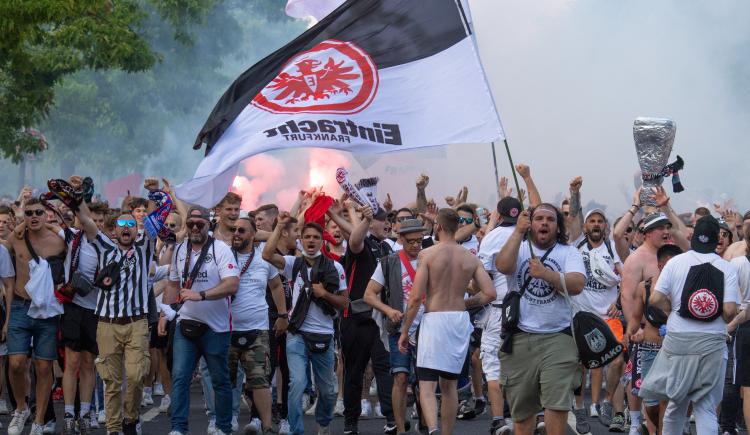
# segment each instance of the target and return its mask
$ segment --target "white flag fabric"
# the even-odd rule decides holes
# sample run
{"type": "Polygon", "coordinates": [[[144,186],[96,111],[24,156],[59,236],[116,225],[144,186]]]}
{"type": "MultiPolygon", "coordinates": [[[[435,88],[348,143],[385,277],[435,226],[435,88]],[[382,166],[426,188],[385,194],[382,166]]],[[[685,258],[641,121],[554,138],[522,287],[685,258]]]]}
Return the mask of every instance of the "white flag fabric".
{"type": "Polygon", "coordinates": [[[255,154],[277,149],[301,147],[322,147],[361,153],[382,153],[448,144],[486,143],[504,138],[504,133],[488,87],[464,8],[460,0],[349,0],[295,40],[250,68],[235,81],[217,104],[197,138],[194,148],[207,147],[207,153],[192,179],[177,187],[177,196],[185,202],[214,206],[226,193],[242,160],[255,154]]]}

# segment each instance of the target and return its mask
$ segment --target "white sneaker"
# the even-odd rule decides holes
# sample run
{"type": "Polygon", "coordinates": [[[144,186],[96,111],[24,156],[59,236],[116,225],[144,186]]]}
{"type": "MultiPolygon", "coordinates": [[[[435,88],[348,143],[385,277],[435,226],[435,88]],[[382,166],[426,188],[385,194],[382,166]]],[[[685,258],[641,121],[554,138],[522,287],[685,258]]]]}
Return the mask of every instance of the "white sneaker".
{"type": "Polygon", "coordinates": [[[23,432],[26,421],[30,417],[30,412],[28,408],[23,411],[18,411],[14,412],[12,419],[9,424],[8,429],[8,435],[19,435],[23,432]]]}
{"type": "Polygon", "coordinates": [[[152,396],[164,396],[165,392],[161,383],[157,382],[154,384],[152,396]]]}
{"type": "Polygon", "coordinates": [[[44,430],[44,426],[38,424],[34,422],[31,426],[31,431],[30,429],[29,435],[42,435],[45,433],[44,430]]]}
{"type": "Polygon", "coordinates": [[[314,416],[315,414],[316,407],[317,401],[311,405],[305,412],[305,415],[310,416],[314,416]]]}
{"type": "Polygon", "coordinates": [[[233,433],[239,429],[238,418],[237,416],[233,416],[231,422],[231,429],[233,433]]]}
{"type": "Polygon", "coordinates": [[[599,415],[599,409],[598,404],[593,403],[590,405],[589,412],[589,416],[592,417],[597,418],[599,415]]]}
{"type": "Polygon", "coordinates": [[[105,424],[106,422],[106,413],[104,409],[103,409],[99,411],[97,416],[97,420],[99,424],[105,424]]]}
{"type": "Polygon", "coordinates": [[[244,433],[249,434],[258,434],[262,433],[262,426],[261,422],[259,418],[253,418],[244,428],[244,433]]]}
{"type": "Polygon", "coordinates": [[[10,411],[5,400],[0,400],[0,415],[7,415],[11,412],[10,411]]]}
{"type": "Polygon", "coordinates": [[[373,379],[369,390],[369,394],[370,396],[374,396],[377,395],[377,383],[375,379],[373,379]]]}
{"type": "Polygon", "coordinates": [[[171,400],[170,396],[165,394],[162,398],[160,403],[159,408],[160,413],[167,413],[169,409],[171,404],[171,400]]]}
{"type": "Polygon", "coordinates": [[[289,423],[287,419],[281,419],[278,426],[278,431],[279,435],[288,435],[291,431],[289,423]]]}
{"type": "Polygon", "coordinates": [[[302,408],[303,412],[306,411],[311,406],[310,401],[310,397],[307,393],[303,393],[302,400],[302,408]]]}
{"type": "Polygon", "coordinates": [[[55,434],[56,428],[56,422],[57,421],[53,420],[46,423],[46,424],[42,426],[42,433],[45,434],[55,434]]]}
{"type": "Polygon", "coordinates": [[[89,416],[87,417],[89,420],[89,424],[92,429],[97,429],[99,428],[99,424],[98,420],[94,411],[90,411],[89,416]]]}
{"type": "Polygon", "coordinates": [[[343,403],[343,399],[337,399],[334,409],[334,416],[343,416],[343,413],[345,408],[343,403]]]}
{"type": "Polygon", "coordinates": [[[374,417],[379,418],[384,418],[384,416],[381,411],[381,407],[379,402],[375,405],[373,413],[374,417]]]}
{"type": "Polygon", "coordinates": [[[322,426],[318,425],[318,428],[317,435],[331,435],[330,426],[322,426]]]}
{"type": "Polygon", "coordinates": [[[369,400],[367,399],[362,399],[361,404],[361,417],[363,418],[372,416],[372,406],[369,400]]]}
{"type": "Polygon", "coordinates": [[[144,389],[142,397],[141,407],[144,407],[149,406],[154,404],[153,398],[151,392],[144,389]]]}
{"type": "Polygon", "coordinates": [[[173,431],[170,431],[168,435],[186,435],[184,434],[183,433],[176,430],[171,430],[173,431]]]}
{"type": "Polygon", "coordinates": [[[209,422],[207,429],[207,435],[213,435],[217,432],[215,420],[211,419],[209,422]]]}

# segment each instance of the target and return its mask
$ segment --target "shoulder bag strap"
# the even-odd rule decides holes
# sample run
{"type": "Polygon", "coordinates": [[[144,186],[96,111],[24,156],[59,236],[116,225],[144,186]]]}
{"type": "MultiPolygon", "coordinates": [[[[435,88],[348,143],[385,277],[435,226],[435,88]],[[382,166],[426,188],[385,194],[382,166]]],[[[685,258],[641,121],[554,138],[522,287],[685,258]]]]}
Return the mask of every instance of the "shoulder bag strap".
{"type": "Polygon", "coordinates": [[[41,261],[40,260],[31,243],[29,238],[28,231],[24,231],[24,239],[28,250],[30,254],[37,264],[41,261]]]}
{"type": "MultiPolygon", "coordinates": [[[[520,290],[519,291],[520,295],[522,296],[525,292],[533,277],[529,276],[528,276],[526,280],[524,282],[520,290]]],[[[539,260],[543,265],[545,263],[544,262],[548,256],[552,251],[555,248],[556,244],[555,244],[548,250],[545,253],[539,260]]]]}

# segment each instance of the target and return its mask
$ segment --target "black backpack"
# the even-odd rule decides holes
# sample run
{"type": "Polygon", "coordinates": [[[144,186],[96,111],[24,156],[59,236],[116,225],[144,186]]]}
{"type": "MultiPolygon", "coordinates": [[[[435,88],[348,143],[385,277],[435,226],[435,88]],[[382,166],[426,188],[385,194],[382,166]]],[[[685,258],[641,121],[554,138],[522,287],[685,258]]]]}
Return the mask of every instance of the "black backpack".
{"type": "Polygon", "coordinates": [[[623,352],[623,348],[622,344],[618,342],[614,334],[608,326],[598,315],[588,312],[580,311],[572,319],[574,336],[580,359],[583,365],[588,369],[602,367],[610,363],[623,352]]]}
{"type": "Polygon", "coordinates": [[[681,300],[681,304],[678,314],[682,317],[698,321],[706,322],[710,322],[720,317],[723,313],[724,283],[724,273],[709,262],[692,266],[689,271],[682,291],[681,300]]]}

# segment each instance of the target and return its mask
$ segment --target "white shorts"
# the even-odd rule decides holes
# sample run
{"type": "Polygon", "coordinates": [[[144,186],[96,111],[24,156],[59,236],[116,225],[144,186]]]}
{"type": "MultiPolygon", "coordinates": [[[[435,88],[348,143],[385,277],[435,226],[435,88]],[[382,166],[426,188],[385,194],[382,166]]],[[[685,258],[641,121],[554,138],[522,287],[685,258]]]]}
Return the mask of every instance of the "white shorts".
{"type": "Polygon", "coordinates": [[[487,381],[499,381],[500,377],[500,366],[499,353],[502,342],[500,337],[501,327],[501,308],[490,306],[487,320],[481,339],[480,356],[483,371],[487,381]]]}

